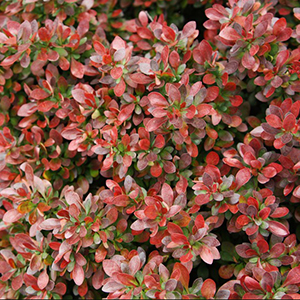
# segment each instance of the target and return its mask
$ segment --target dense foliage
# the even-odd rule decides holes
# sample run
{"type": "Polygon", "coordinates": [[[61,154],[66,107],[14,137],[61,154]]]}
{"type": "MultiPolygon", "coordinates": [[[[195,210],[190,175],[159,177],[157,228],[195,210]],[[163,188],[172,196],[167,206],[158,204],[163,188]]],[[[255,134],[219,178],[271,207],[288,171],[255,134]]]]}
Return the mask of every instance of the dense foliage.
{"type": "Polygon", "coordinates": [[[300,2],[295,0],[230,0],[226,1],[136,0],[0,0],[0,299],[71,299],[75,296],[86,299],[300,299],[300,175],[300,2]]]}

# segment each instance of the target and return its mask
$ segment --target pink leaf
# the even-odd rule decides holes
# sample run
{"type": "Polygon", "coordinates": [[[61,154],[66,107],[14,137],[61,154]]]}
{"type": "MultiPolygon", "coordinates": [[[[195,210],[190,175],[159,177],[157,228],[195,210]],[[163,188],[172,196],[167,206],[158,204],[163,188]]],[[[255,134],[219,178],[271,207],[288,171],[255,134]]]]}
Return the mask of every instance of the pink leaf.
{"type": "Polygon", "coordinates": [[[250,55],[249,52],[246,52],[243,57],[242,60],[242,64],[245,68],[250,70],[254,67],[255,63],[255,58],[250,55]]]}
{"type": "Polygon", "coordinates": [[[47,219],[40,224],[40,228],[43,230],[52,230],[57,228],[57,229],[61,227],[60,220],[58,219],[52,218],[48,218],[50,219],[47,219]]]}
{"type": "Polygon", "coordinates": [[[102,269],[98,269],[94,274],[92,278],[92,286],[96,289],[100,289],[103,284],[104,277],[104,273],[102,269]]]}
{"type": "Polygon", "coordinates": [[[106,260],[103,261],[103,269],[106,274],[110,277],[112,277],[113,273],[117,272],[121,272],[121,268],[119,266],[115,261],[106,259],[106,260]]]}
{"type": "Polygon", "coordinates": [[[83,267],[76,263],[75,262],[75,266],[72,272],[73,279],[76,285],[79,286],[83,283],[85,276],[84,272],[83,267]]]}
{"type": "Polygon", "coordinates": [[[21,117],[27,117],[32,115],[37,109],[37,103],[26,103],[22,105],[19,109],[17,115],[21,117]]]}
{"type": "Polygon", "coordinates": [[[182,32],[183,36],[187,37],[192,36],[196,29],[196,23],[195,21],[191,21],[187,23],[183,28],[182,32]]]}
{"type": "Polygon", "coordinates": [[[213,255],[211,251],[207,246],[203,245],[202,247],[201,245],[200,252],[200,256],[203,261],[208,264],[212,264],[213,262],[213,255]]]}
{"type": "Polygon", "coordinates": [[[6,223],[13,223],[17,221],[21,218],[22,218],[23,214],[19,213],[17,209],[12,209],[10,210],[9,210],[5,213],[3,217],[3,221],[6,223]]]}
{"type": "Polygon", "coordinates": [[[77,32],[81,37],[88,32],[89,28],[89,20],[85,19],[82,19],[79,23],[78,27],[77,28],[77,32]]]}
{"type": "Polygon", "coordinates": [[[141,266],[141,261],[138,255],[134,255],[136,256],[132,257],[129,263],[130,274],[134,276],[135,276],[135,275],[140,268],[141,266]]]}
{"type": "Polygon", "coordinates": [[[241,37],[234,28],[230,27],[225,27],[219,34],[220,37],[226,39],[224,40],[235,41],[241,38],[241,37]]]}
{"type": "Polygon", "coordinates": [[[45,270],[39,275],[37,282],[38,287],[42,290],[48,285],[49,281],[49,277],[47,273],[47,269],[43,269],[45,270]]]}
{"type": "Polygon", "coordinates": [[[163,199],[166,204],[170,207],[173,205],[173,191],[171,187],[166,183],[164,183],[162,187],[161,194],[163,199]]]}

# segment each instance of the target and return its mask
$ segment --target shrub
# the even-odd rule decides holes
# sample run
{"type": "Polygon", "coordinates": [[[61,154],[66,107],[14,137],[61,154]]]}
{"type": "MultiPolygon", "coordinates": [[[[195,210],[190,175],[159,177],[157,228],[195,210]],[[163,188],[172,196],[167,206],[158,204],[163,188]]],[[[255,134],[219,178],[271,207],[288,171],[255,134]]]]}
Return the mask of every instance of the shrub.
{"type": "Polygon", "coordinates": [[[300,258],[298,242],[300,238],[300,115],[300,4],[296,1],[231,0],[227,1],[127,0],[3,1],[0,6],[0,293],[1,299],[57,299],[77,297],[95,299],[299,299],[300,273],[300,258]]]}

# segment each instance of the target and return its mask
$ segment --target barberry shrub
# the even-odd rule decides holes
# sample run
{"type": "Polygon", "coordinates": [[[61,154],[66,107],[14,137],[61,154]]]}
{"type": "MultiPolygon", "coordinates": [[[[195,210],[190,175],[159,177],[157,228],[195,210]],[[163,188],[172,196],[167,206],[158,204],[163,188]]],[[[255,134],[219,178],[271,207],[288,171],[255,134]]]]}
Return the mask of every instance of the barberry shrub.
{"type": "Polygon", "coordinates": [[[0,0],[0,299],[7,299],[160,299],[300,299],[300,128],[300,2],[291,0],[147,0],[11,0],[0,0]]]}

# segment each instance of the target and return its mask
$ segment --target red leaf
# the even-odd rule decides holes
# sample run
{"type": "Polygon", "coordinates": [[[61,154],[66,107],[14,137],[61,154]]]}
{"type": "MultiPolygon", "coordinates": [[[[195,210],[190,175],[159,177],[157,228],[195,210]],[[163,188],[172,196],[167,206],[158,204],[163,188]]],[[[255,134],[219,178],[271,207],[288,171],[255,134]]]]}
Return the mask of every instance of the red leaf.
{"type": "Polygon", "coordinates": [[[206,100],[209,101],[213,101],[218,97],[219,93],[219,87],[215,86],[214,86],[207,88],[206,92],[207,90],[206,100]]]}
{"type": "Polygon", "coordinates": [[[215,75],[211,74],[206,74],[203,78],[203,83],[210,85],[214,83],[215,83],[215,75]]]}
{"type": "MultiPolygon", "coordinates": [[[[165,141],[164,137],[160,134],[159,133],[156,137],[154,144],[154,147],[159,148],[160,148],[160,149],[164,147],[165,143],[165,141]]],[[[150,143],[149,141],[149,145],[150,147],[150,143]]]]}
{"type": "Polygon", "coordinates": [[[205,225],[204,217],[200,214],[196,217],[195,221],[195,225],[197,229],[203,228],[205,225]]]}
{"type": "Polygon", "coordinates": [[[269,226],[268,229],[271,232],[275,235],[280,237],[284,237],[288,235],[289,234],[289,230],[281,223],[276,221],[268,221],[269,226]]]}
{"type": "Polygon", "coordinates": [[[137,255],[133,256],[130,260],[129,265],[130,274],[134,276],[135,276],[135,275],[140,268],[141,266],[141,261],[139,256],[137,255]]]}
{"type": "Polygon", "coordinates": [[[172,236],[175,233],[182,234],[183,236],[183,232],[181,228],[179,228],[181,227],[171,222],[169,222],[167,226],[168,231],[172,236]]]}
{"type": "Polygon", "coordinates": [[[23,283],[23,274],[21,274],[12,279],[11,285],[13,289],[13,290],[17,291],[18,290],[22,287],[23,283]]]}
{"type": "Polygon", "coordinates": [[[22,53],[23,52],[19,52],[15,54],[7,57],[0,63],[1,66],[6,67],[10,66],[19,59],[22,53]]]}
{"type": "Polygon", "coordinates": [[[105,258],[107,254],[107,251],[102,244],[97,248],[95,255],[95,261],[98,263],[102,262],[105,258]]]}
{"type": "Polygon", "coordinates": [[[246,276],[244,280],[244,283],[246,287],[250,290],[262,290],[262,289],[259,283],[254,279],[248,276],[246,276]]]}
{"type": "Polygon", "coordinates": [[[173,205],[173,191],[169,184],[165,183],[164,183],[161,190],[161,194],[163,199],[166,204],[170,207],[173,205]]]}
{"type": "Polygon", "coordinates": [[[64,57],[60,57],[59,60],[59,66],[61,69],[65,71],[69,69],[70,67],[70,62],[64,57]]]}
{"type": "Polygon", "coordinates": [[[51,291],[60,295],[64,295],[66,293],[67,289],[65,284],[61,282],[58,282],[55,286],[53,290],[51,291]]]}
{"type": "Polygon", "coordinates": [[[286,62],[289,57],[289,50],[285,50],[281,51],[277,56],[276,61],[276,66],[279,68],[281,68],[286,62]]]}
{"type": "MultiPolygon", "coordinates": [[[[56,107],[56,103],[52,102],[52,101],[47,100],[39,104],[37,108],[38,108],[38,111],[43,112],[49,112],[55,105],[56,107]]],[[[49,94],[48,97],[50,96],[49,94]]]]}
{"type": "Polygon", "coordinates": [[[244,168],[240,170],[239,170],[236,175],[236,190],[237,190],[247,183],[250,179],[251,177],[251,173],[249,169],[248,168],[244,168]]]}
{"type": "Polygon", "coordinates": [[[94,41],[93,44],[95,50],[98,54],[102,55],[102,56],[106,54],[106,48],[98,41],[94,41]]]}
{"type": "Polygon", "coordinates": [[[121,77],[123,73],[123,69],[120,67],[116,67],[112,69],[110,73],[110,75],[113,77],[111,78],[117,79],[121,77]]]}
{"type": "Polygon", "coordinates": [[[188,253],[180,257],[180,261],[183,263],[186,263],[192,260],[194,256],[193,255],[192,251],[190,250],[189,249],[188,253]]]}
{"type": "Polygon", "coordinates": [[[209,127],[207,127],[206,130],[207,134],[211,139],[216,140],[218,137],[218,132],[215,130],[209,127]]]}
{"type": "Polygon", "coordinates": [[[132,276],[132,275],[124,273],[118,273],[113,276],[122,284],[126,286],[133,286],[133,287],[137,286],[137,282],[135,278],[135,277],[132,276]]]}
{"type": "Polygon", "coordinates": [[[181,97],[180,91],[179,90],[175,85],[171,84],[170,84],[168,89],[167,91],[169,98],[172,102],[179,101],[180,101],[181,97]]]}
{"type": "Polygon", "coordinates": [[[263,220],[266,220],[264,219],[268,218],[269,215],[271,210],[269,207],[264,207],[259,213],[259,217],[263,220]]]}
{"type": "Polygon", "coordinates": [[[123,79],[122,77],[121,80],[114,88],[114,92],[117,97],[121,97],[124,93],[126,89],[126,85],[124,80],[123,79]]]}
{"type": "Polygon", "coordinates": [[[282,123],[281,119],[277,116],[273,114],[269,114],[271,115],[266,116],[266,120],[270,126],[274,127],[275,128],[280,128],[282,127],[282,123]]]}
{"type": "Polygon", "coordinates": [[[88,288],[87,281],[84,281],[82,285],[78,286],[78,294],[82,297],[84,297],[86,294],[88,290],[88,288]]]}
{"type": "Polygon", "coordinates": [[[210,104],[201,104],[197,107],[199,114],[198,112],[198,117],[201,118],[207,115],[209,115],[213,108],[210,104]]]}
{"type": "Polygon", "coordinates": [[[45,41],[46,42],[50,41],[51,37],[51,35],[48,29],[44,27],[43,27],[39,29],[38,32],[39,37],[41,41],[45,41]]]}
{"type": "Polygon", "coordinates": [[[130,74],[129,76],[131,80],[138,84],[148,84],[152,82],[153,80],[152,78],[148,76],[141,73],[133,73],[135,74],[130,74]]]}
{"type": "Polygon", "coordinates": [[[168,107],[169,105],[168,101],[159,93],[157,92],[153,92],[148,95],[148,98],[152,106],[159,107],[159,106],[164,107],[168,107]]]}
{"type": "Polygon", "coordinates": [[[142,150],[148,150],[150,146],[150,141],[146,139],[143,139],[139,141],[139,145],[142,150]]]}
{"type": "Polygon", "coordinates": [[[270,178],[274,177],[277,173],[276,169],[273,167],[267,167],[263,169],[262,172],[262,173],[265,177],[270,178]]]}
{"type": "Polygon", "coordinates": [[[174,278],[178,281],[180,281],[185,289],[188,290],[189,282],[190,277],[189,272],[185,266],[180,263],[176,262],[174,265],[172,274],[171,274],[170,278],[174,278]]]}
{"type": "Polygon", "coordinates": [[[154,206],[152,205],[148,206],[147,206],[144,211],[144,213],[146,216],[148,218],[152,220],[156,219],[157,215],[158,217],[158,212],[154,206]]]}
{"type": "Polygon", "coordinates": [[[150,172],[152,176],[157,177],[159,177],[161,175],[162,171],[162,169],[158,162],[155,162],[153,166],[150,168],[150,172]]]}
{"type": "Polygon", "coordinates": [[[238,224],[240,229],[241,228],[246,225],[250,222],[250,219],[245,215],[241,215],[237,218],[236,222],[237,226],[238,224]]]}
{"type": "Polygon", "coordinates": [[[290,270],[282,286],[283,287],[290,285],[292,285],[299,284],[300,280],[300,266],[298,266],[290,270]]]}
{"type": "Polygon", "coordinates": [[[181,175],[180,174],[180,178],[176,185],[175,189],[178,194],[185,193],[188,186],[188,183],[186,178],[181,175]]]}
{"type": "Polygon", "coordinates": [[[180,57],[178,53],[174,50],[170,53],[169,60],[170,64],[174,69],[175,67],[175,69],[179,67],[180,63],[180,57]]]}
{"type": "Polygon", "coordinates": [[[148,132],[151,132],[156,130],[162,126],[163,124],[167,122],[167,118],[163,117],[164,118],[153,118],[148,121],[145,127],[148,132]]]}
{"type": "Polygon", "coordinates": [[[206,160],[207,164],[217,165],[218,164],[220,160],[219,156],[216,152],[212,151],[211,152],[210,151],[206,157],[206,160]]]}
{"type": "Polygon", "coordinates": [[[135,108],[135,104],[133,103],[131,103],[129,104],[124,107],[123,107],[118,116],[118,120],[123,123],[126,120],[130,117],[131,117],[132,113],[133,112],[135,108]]]}
{"type": "Polygon", "coordinates": [[[277,258],[283,254],[285,252],[286,248],[285,244],[281,243],[278,243],[276,244],[270,249],[270,253],[269,257],[272,258],[277,258]]]}
{"type": "Polygon", "coordinates": [[[176,168],[174,164],[175,163],[173,163],[170,161],[165,161],[163,167],[164,171],[168,174],[171,174],[176,173],[176,168]]]}
{"type": "Polygon", "coordinates": [[[171,236],[173,242],[178,245],[189,245],[189,242],[186,236],[182,234],[177,233],[173,233],[171,236]]]}
{"type": "Polygon", "coordinates": [[[199,45],[194,49],[193,54],[194,60],[201,65],[202,65],[206,62],[205,61],[211,62],[212,51],[212,47],[210,45],[206,40],[202,40],[199,45]]]}
{"type": "Polygon", "coordinates": [[[83,78],[85,69],[84,70],[84,65],[77,61],[73,58],[71,60],[71,74],[75,77],[80,79],[83,78]]]}
{"type": "Polygon", "coordinates": [[[287,23],[287,22],[285,18],[283,17],[279,19],[278,19],[273,26],[273,34],[277,36],[285,27],[286,29],[287,23]]]}
{"type": "Polygon", "coordinates": [[[232,97],[230,97],[230,101],[232,105],[232,106],[236,107],[240,106],[243,102],[243,98],[241,96],[237,95],[236,95],[232,97]]]}
{"type": "Polygon", "coordinates": [[[283,128],[287,131],[292,131],[296,124],[296,119],[294,115],[295,114],[288,114],[284,119],[283,123],[282,124],[283,128]]]}
{"type": "Polygon", "coordinates": [[[216,292],[216,283],[211,279],[206,279],[203,283],[202,287],[201,288],[201,293],[206,299],[210,299],[214,298],[214,296],[216,292]]]}
{"type": "Polygon", "coordinates": [[[197,157],[198,155],[198,149],[197,145],[196,145],[193,143],[189,144],[186,144],[186,149],[188,154],[192,157],[197,157]]]}

